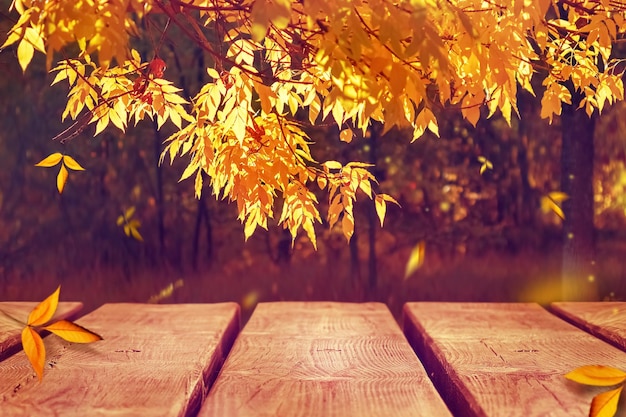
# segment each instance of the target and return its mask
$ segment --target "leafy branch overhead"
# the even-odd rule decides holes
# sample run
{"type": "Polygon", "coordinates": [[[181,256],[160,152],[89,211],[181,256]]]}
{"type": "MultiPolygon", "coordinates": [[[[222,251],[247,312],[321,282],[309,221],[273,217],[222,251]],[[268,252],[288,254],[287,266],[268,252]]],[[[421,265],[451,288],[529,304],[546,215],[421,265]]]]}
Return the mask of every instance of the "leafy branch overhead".
{"type": "MultiPolygon", "coordinates": [[[[53,83],[66,82],[70,92],[63,116],[74,122],[56,137],[61,143],[77,137],[92,123],[97,135],[112,124],[122,131],[148,117],[160,127],[169,120],[176,130],[167,140],[162,159],[189,158],[180,179],[193,178],[197,196],[207,186],[216,197],[235,201],[246,238],[273,217],[294,236],[303,229],[315,245],[315,224],[323,222],[315,184],[327,194],[326,223],[339,225],[348,240],[354,233],[353,204],[364,195],[373,200],[382,224],[387,203],[395,200],[384,194],[365,163],[346,161],[318,161],[306,128],[325,120],[336,125],[341,143],[364,139],[372,123],[383,123],[383,134],[394,127],[410,129],[413,141],[428,133],[439,136],[439,116],[444,108],[456,108],[473,125],[484,115],[501,114],[509,123],[517,111],[518,88],[534,93],[532,77],[542,77],[541,116],[551,121],[576,93],[581,94],[580,108],[590,115],[623,98],[623,61],[614,57],[613,46],[626,33],[626,22],[620,3],[607,1],[506,0],[421,0],[394,2],[387,0],[238,0],[172,0],[46,1],[14,0],[11,6],[17,20],[2,48],[14,47],[21,67],[26,71],[36,51],[43,54],[54,75],[53,83]],[[209,81],[188,96],[164,74],[170,58],[159,54],[159,47],[165,38],[176,54],[177,42],[185,38],[203,51],[209,81]],[[143,56],[138,51],[147,43],[155,46],[143,56]]],[[[64,184],[69,165],[63,164],[57,184],[64,184]]],[[[481,174],[491,168],[489,160],[481,160],[481,174]]]]}
{"type": "Polygon", "coordinates": [[[23,349],[39,379],[42,380],[46,354],[45,346],[42,338],[39,333],[42,331],[48,331],[70,342],[77,343],[91,343],[97,341],[102,340],[102,337],[85,328],[67,320],[59,320],[55,322],[49,323],[57,310],[60,291],[60,285],[52,294],[34,308],[30,313],[25,323],[3,312],[5,315],[24,326],[21,337],[23,349]]]}

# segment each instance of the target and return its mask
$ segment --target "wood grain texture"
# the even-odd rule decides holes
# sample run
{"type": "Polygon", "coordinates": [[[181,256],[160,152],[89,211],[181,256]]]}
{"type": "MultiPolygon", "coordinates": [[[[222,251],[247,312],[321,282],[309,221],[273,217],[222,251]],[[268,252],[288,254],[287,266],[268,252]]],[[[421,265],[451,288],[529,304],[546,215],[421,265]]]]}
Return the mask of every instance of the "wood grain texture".
{"type": "MultiPolygon", "coordinates": [[[[29,314],[32,310],[40,302],[0,302],[0,342],[0,361],[1,361],[21,350],[21,334],[23,326],[7,317],[3,312],[16,319],[26,322],[29,314]]],[[[64,319],[73,320],[79,316],[79,313],[83,306],[81,302],[60,302],[56,312],[52,320],[53,321],[64,319]]]]}
{"type": "Polygon", "coordinates": [[[14,416],[184,416],[196,414],[239,330],[239,306],[234,303],[215,304],[150,305],[146,304],[107,304],[76,322],[103,336],[104,340],[89,345],[70,344],[55,337],[46,339],[47,357],[43,381],[39,384],[24,356],[16,355],[0,363],[0,414],[14,416]]]}
{"type": "Polygon", "coordinates": [[[592,389],[565,379],[563,375],[579,366],[593,364],[602,364],[626,369],[626,357],[625,353],[554,316],[536,304],[458,303],[407,303],[404,308],[403,327],[408,338],[454,415],[458,417],[544,417],[587,417],[592,396],[606,389],[592,389]]]}
{"type": "Polygon", "coordinates": [[[260,303],[235,344],[199,415],[203,417],[296,417],[300,416],[347,417],[402,417],[409,416],[448,417],[450,414],[386,306],[378,303],[357,304],[321,302],[260,303]]]}
{"type": "Polygon", "coordinates": [[[550,310],[561,317],[578,327],[614,345],[622,350],[626,350],[626,302],[560,302],[551,304],[550,310]]]}

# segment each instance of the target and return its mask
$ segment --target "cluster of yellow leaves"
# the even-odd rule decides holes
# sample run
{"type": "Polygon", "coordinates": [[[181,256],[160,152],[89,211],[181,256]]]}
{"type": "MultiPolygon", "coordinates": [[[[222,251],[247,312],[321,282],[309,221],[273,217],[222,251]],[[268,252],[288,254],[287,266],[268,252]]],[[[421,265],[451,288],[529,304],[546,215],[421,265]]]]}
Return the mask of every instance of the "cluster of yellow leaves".
{"type": "Polygon", "coordinates": [[[620,396],[622,392],[624,382],[626,382],[626,372],[611,367],[599,365],[588,365],[577,368],[565,375],[566,378],[581,384],[606,387],[620,385],[618,387],[606,392],[596,395],[592,400],[589,413],[589,417],[613,417],[617,411],[620,396]]]}
{"type": "Polygon", "coordinates": [[[141,226],[141,222],[133,217],[135,213],[135,208],[136,207],[132,206],[127,209],[118,217],[116,222],[117,226],[121,226],[126,236],[131,237],[143,243],[143,238],[137,229],[141,226]]]}
{"type": "MultiPolygon", "coordinates": [[[[52,52],[77,39],[80,55],[60,62],[54,83],[67,78],[71,89],[64,115],[76,119],[86,107],[88,122],[96,123],[96,134],[112,123],[123,131],[132,118],[156,117],[159,127],[169,118],[179,130],[169,138],[165,155],[191,157],[181,179],[195,176],[195,193],[200,194],[207,175],[214,195],[236,201],[246,238],[274,216],[274,206],[283,201],[279,222],[294,235],[302,228],[315,245],[314,223],[321,221],[317,201],[309,186],[315,182],[329,193],[327,221],[331,225],[339,221],[348,240],[354,231],[353,205],[359,190],[374,200],[380,221],[384,220],[386,204],[395,200],[372,190],[376,183],[364,163],[317,162],[310,154],[311,143],[298,121],[306,117],[311,124],[330,119],[340,127],[340,141],[351,142],[360,129],[364,134],[374,120],[385,124],[383,133],[395,126],[411,128],[414,141],[428,131],[439,136],[437,115],[443,106],[457,106],[469,122],[476,124],[485,106],[489,117],[499,110],[508,122],[517,110],[516,98],[519,87],[534,93],[530,82],[538,67],[545,71],[541,116],[552,119],[578,90],[584,97],[580,105],[588,114],[624,97],[619,60],[612,58],[613,43],[626,31],[626,21],[615,2],[591,0],[560,2],[553,0],[401,0],[308,0],[304,2],[287,0],[199,0],[192,2],[152,0],[97,0],[92,10],[85,10],[88,2],[15,0],[13,5],[21,16],[5,45],[19,42],[18,58],[25,69],[34,50],[52,52]],[[160,13],[212,56],[215,64],[206,70],[212,79],[191,100],[190,110],[176,88],[151,69],[128,44],[128,33],[141,35],[136,20],[150,13],[160,13]]],[[[81,131],[83,123],[79,118],[68,136],[81,131]]],[[[485,158],[480,173],[491,166],[485,158]]]]}
{"type": "MultiPolygon", "coordinates": [[[[101,132],[111,123],[123,132],[134,117],[134,125],[147,116],[156,121],[159,128],[169,119],[178,129],[182,128],[182,120],[192,120],[183,106],[189,102],[178,94],[181,90],[168,81],[149,71],[151,67],[149,63],[143,63],[138,51],[130,50],[130,59],[124,61],[123,65],[110,68],[98,67],[87,53],[82,60],[69,59],[62,62],[52,70],[57,72],[52,84],[67,79],[70,88],[67,105],[63,113],[63,120],[68,116],[76,120],[86,107],[87,111],[85,123],[74,127],[79,133],[86,123],[96,123],[94,136],[101,132]]],[[[68,139],[60,136],[61,140],[68,139]]]]}
{"type": "Polygon", "coordinates": [[[60,153],[52,153],[34,166],[41,167],[53,167],[60,163],[60,169],[57,176],[57,188],[60,195],[63,191],[69,175],[68,169],[79,171],[85,170],[75,159],[67,155],[63,155],[60,153]]]}
{"type": "Polygon", "coordinates": [[[97,52],[101,66],[108,67],[113,59],[123,63],[127,55],[129,39],[129,34],[138,34],[136,19],[141,18],[149,9],[149,3],[141,0],[68,0],[50,1],[28,0],[13,0],[11,5],[21,16],[11,31],[2,48],[18,42],[17,57],[22,68],[26,70],[36,50],[46,54],[48,66],[53,62],[55,52],[61,51],[65,45],[77,42],[82,52],[89,54],[97,52]]]}
{"type": "Polygon", "coordinates": [[[564,201],[570,197],[566,193],[559,191],[554,191],[556,192],[551,192],[541,197],[540,204],[541,210],[545,213],[553,212],[556,215],[563,220],[565,219],[564,213],[560,205],[564,201]]]}
{"type": "Polygon", "coordinates": [[[482,156],[478,156],[478,160],[481,164],[479,171],[481,175],[489,169],[489,170],[493,169],[493,163],[485,157],[481,155],[482,156]]]}
{"type": "Polygon", "coordinates": [[[48,331],[70,342],[77,343],[89,343],[101,340],[103,338],[87,329],[67,320],[59,320],[49,324],[57,309],[60,291],[60,285],[52,294],[34,308],[30,313],[25,324],[9,315],[10,318],[24,325],[21,338],[24,351],[39,379],[43,379],[43,372],[46,354],[45,347],[43,340],[39,333],[41,331],[48,331]]]}

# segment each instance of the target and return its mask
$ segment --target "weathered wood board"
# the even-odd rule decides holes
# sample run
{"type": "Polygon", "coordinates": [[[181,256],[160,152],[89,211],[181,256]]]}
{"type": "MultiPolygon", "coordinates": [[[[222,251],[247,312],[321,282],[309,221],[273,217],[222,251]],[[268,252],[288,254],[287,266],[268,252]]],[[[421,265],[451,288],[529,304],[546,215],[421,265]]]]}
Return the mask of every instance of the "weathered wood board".
{"type": "Polygon", "coordinates": [[[355,304],[324,302],[259,303],[248,323],[238,338],[217,380],[199,414],[202,417],[296,417],[300,416],[341,417],[400,417],[409,416],[446,417],[450,414],[386,306],[378,303],[355,304]]]}
{"type": "Polygon", "coordinates": [[[555,313],[573,324],[598,337],[605,340],[623,350],[626,350],[626,302],[559,302],[551,304],[550,309],[555,313]]]}
{"type": "MultiPolygon", "coordinates": [[[[0,362],[15,353],[21,349],[21,334],[23,326],[11,319],[6,314],[18,320],[26,322],[29,314],[32,310],[40,302],[0,302],[0,362]]],[[[73,320],[78,316],[83,305],[79,302],[61,302],[58,306],[56,313],[52,320],[59,320],[64,319],[73,320]]]]}
{"type": "Polygon", "coordinates": [[[582,365],[601,364],[626,369],[626,353],[559,319],[536,304],[458,303],[433,303],[422,302],[405,304],[403,327],[408,338],[453,413],[457,417],[537,417],[541,416],[562,417],[588,416],[592,397],[603,390],[587,388],[564,378],[564,374],[582,365]]]}
{"type": "Polygon", "coordinates": [[[0,414],[14,416],[193,416],[198,410],[239,330],[239,306],[234,303],[214,304],[155,305],[143,304],[107,304],[76,322],[103,336],[104,340],[88,345],[70,344],[56,337],[48,337],[46,341],[47,357],[43,381],[39,383],[24,355],[17,354],[0,363],[0,414]]]}

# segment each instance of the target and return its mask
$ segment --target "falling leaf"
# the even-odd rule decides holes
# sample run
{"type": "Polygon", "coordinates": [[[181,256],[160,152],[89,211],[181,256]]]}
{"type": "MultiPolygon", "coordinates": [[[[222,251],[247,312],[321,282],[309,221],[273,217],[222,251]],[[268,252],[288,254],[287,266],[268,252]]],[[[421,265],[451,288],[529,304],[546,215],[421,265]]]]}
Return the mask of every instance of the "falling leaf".
{"type": "Polygon", "coordinates": [[[546,195],[541,197],[540,201],[541,209],[544,213],[548,213],[551,211],[563,220],[565,220],[563,209],[558,205],[569,198],[567,194],[559,191],[555,192],[551,192],[546,195]]]}
{"type": "Polygon", "coordinates": [[[404,279],[407,279],[423,265],[425,257],[425,241],[420,241],[412,250],[407,263],[406,266],[404,279]]]}
{"type": "Polygon", "coordinates": [[[487,169],[493,169],[493,165],[492,162],[487,159],[483,156],[480,156],[477,158],[480,163],[481,163],[480,172],[481,176],[487,169]]]}
{"type": "Polygon", "coordinates": [[[174,290],[183,286],[184,282],[181,278],[173,283],[171,283],[157,294],[149,298],[148,303],[157,303],[162,300],[169,297],[173,294],[174,290]]]}
{"type": "Polygon", "coordinates": [[[58,305],[58,301],[60,292],[60,286],[58,286],[56,290],[49,296],[45,300],[40,303],[33,309],[29,315],[27,323],[28,326],[40,326],[46,323],[53,317],[58,305]]]}
{"type": "Polygon", "coordinates": [[[39,379],[41,381],[43,377],[43,369],[45,361],[45,347],[41,337],[34,329],[29,326],[27,326],[23,329],[21,338],[24,351],[39,379]]]}
{"type": "Polygon", "coordinates": [[[130,232],[130,236],[139,241],[142,242],[144,241],[143,238],[137,229],[138,228],[129,225],[130,232]]]}
{"type": "Polygon", "coordinates": [[[241,303],[242,309],[247,310],[251,309],[258,303],[259,299],[259,294],[256,290],[252,290],[254,291],[249,292],[242,297],[241,303]]]}
{"type": "Polygon", "coordinates": [[[596,386],[611,386],[623,383],[626,379],[626,372],[611,367],[600,365],[588,365],[577,368],[566,374],[565,378],[572,380],[581,384],[596,386]]]}
{"type": "Polygon", "coordinates": [[[74,159],[71,156],[65,155],[63,157],[63,162],[66,167],[73,170],[80,171],[84,170],[84,168],[74,159]]]}
{"type": "Polygon", "coordinates": [[[612,417],[616,414],[620,395],[624,386],[621,386],[617,388],[597,395],[593,398],[590,409],[589,417],[612,417]]]}
{"type": "Polygon", "coordinates": [[[135,212],[135,208],[136,207],[132,206],[126,209],[121,216],[118,216],[116,223],[119,226],[123,226],[123,230],[126,236],[131,237],[139,241],[143,242],[143,238],[140,233],[138,229],[141,225],[140,221],[132,218],[135,212]]]}
{"type": "Polygon", "coordinates": [[[53,153],[45,158],[41,161],[39,163],[35,164],[35,166],[40,167],[51,167],[56,165],[63,159],[63,155],[60,153],[53,153]]]}
{"type": "Polygon", "coordinates": [[[560,191],[553,191],[555,192],[550,192],[547,196],[551,199],[557,203],[561,203],[569,198],[568,194],[565,193],[560,191]]]}
{"type": "Polygon", "coordinates": [[[344,142],[349,143],[352,141],[353,137],[353,131],[349,128],[345,128],[347,129],[343,129],[340,133],[340,140],[344,142]]]}
{"type": "Polygon", "coordinates": [[[94,333],[87,329],[72,322],[65,320],[61,320],[42,328],[70,342],[77,343],[89,343],[102,340],[102,337],[95,333],[94,333]]]}
{"type": "Polygon", "coordinates": [[[59,172],[57,176],[57,188],[60,194],[62,193],[68,178],[68,171],[66,167],[62,164],[60,168],[59,172]]]}

